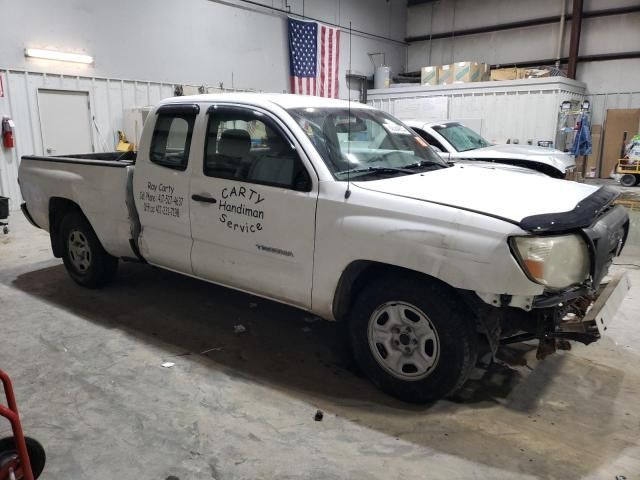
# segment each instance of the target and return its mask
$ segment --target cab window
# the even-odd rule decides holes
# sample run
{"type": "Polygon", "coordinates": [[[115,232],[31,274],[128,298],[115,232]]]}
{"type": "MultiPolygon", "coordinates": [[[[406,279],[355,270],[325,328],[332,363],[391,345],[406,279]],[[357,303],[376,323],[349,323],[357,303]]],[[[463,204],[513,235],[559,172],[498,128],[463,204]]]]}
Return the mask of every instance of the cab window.
{"type": "Polygon", "coordinates": [[[311,185],[310,178],[297,153],[277,126],[262,113],[240,108],[215,108],[210,113],[205,144],[204,175],[212,177],[225,178],[244,182],[268,185],[309,192],[311,185]]]}
{"type": "Polygon", "coordinates": [[[152,138],[150,150],[150,161],[162,166],[178,170],[185,170],[188,162],[189,151],[195,118],[195,115],[159,114],[157,119],[152,138]]]}

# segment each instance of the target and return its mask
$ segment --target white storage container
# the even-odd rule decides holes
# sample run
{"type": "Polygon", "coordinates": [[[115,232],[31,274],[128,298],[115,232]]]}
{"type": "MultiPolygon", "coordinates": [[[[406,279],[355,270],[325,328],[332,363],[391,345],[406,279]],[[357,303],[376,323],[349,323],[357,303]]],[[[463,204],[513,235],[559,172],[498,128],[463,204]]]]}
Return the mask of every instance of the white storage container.
{"type": "Polygon", "coordinates": [[[468,123],[472,128],[481,129],[481,134],[487,139],[496,143],[503,143],[510,139],[517,139],[521,145],[531,141],[534,145],[539,141],[554,140],[558,108],[563,101],[571,99],[582,100],[585,96],[585,83],[560,77],[543,78],[507,81],[477,82],[450,85],[422,86],[397,86],[382,90],[368,90],[368,104],[388,112],[400,118],[423,118],[427,120],[456,120],[468,123]]]}

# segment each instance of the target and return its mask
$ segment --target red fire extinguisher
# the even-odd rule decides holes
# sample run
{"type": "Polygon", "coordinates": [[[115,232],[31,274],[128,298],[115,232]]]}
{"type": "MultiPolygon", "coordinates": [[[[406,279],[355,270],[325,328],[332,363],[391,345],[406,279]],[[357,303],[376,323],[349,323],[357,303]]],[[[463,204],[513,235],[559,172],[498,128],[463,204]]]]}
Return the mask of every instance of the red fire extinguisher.
{"type": "Polygon", "coordinates": [[[14,134],[15,125],[12,119],[6,116],[2,117],[2,140],[4,148],[14,148],[15,145],[14,134]]]}

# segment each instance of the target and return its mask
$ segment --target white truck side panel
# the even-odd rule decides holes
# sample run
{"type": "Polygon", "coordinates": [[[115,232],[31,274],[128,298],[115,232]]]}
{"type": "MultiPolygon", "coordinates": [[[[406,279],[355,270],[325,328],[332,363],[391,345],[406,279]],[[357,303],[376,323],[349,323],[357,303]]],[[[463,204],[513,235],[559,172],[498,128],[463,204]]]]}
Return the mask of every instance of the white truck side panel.
{"type": "Polygon", "coordinates": [[[367,260],[393,265],[428,274],[454,287],[492,294],[501,293],[520,296],[540,295],[544,287],[529,280],[522,271],[509,250],[506,239],[510,235],[526,234],[516,226],[491,217],[450,207],[389,195],[382,195],[351,185],[351,196],[345,200],[346,183],[322,182],[317,214],[317,230],[313,298],[313,311],[322,317],[333,318],[333,297],[344,269],[354,261],[367,260]]]}
{"type": "Polygon", "coordinates": [[[131,237],[129,216],[126,204],[127,192],[127,170],[134,167],[101,167],[76,162],[70,163],[23,159],[20,168],[20,180],[23,197],[35,222],[43,229],[49,231],[49,200],[54,197],[68,199],[78,204],[89,221],[106,251],[112,255],[120,257],[135,257],[127,240],[131,237]]]}

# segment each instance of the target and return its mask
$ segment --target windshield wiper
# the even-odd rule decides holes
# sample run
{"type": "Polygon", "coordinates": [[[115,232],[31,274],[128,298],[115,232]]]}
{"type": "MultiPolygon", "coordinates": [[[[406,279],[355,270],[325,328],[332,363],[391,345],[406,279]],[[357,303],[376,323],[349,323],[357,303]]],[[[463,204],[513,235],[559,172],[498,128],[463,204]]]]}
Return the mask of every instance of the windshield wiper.
{"type": "Polygon", "coordinates": [[[336,172],[336,176],[337,175],[356,173],[401,173],[414,174],[415,172],[409,169],[405,168],[374,166],[373,166],[362,168],[356,168],[338,172],[336,172]]]}
{"type": "Polygon", "coordinates": [[[418,162],[406,165],[402,168],[408,169],[412,169],[429,166],[437,166],[442,168],[446,167],[441,162],[430,160],[423,160],[418,162]]]}

